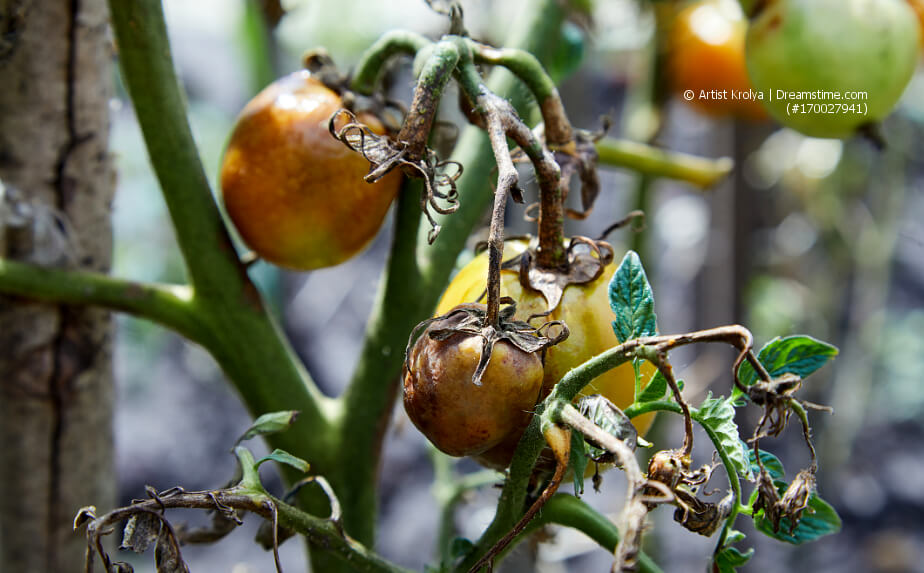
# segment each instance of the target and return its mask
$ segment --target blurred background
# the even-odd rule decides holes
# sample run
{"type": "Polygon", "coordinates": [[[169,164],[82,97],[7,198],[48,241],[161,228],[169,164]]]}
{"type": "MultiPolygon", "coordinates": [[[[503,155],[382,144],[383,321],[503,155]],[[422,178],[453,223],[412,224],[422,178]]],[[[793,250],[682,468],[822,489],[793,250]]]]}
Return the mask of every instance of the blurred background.
{"type": "MultiPolygon", "coordinates": [[[[754,534],[746,517],[737,522],[758,552],[744,571],[924,572],[924,399],[924,127],[924,73],[919,69],[897,110],[883,125],[884,150],[861,138],[844,141],[811,139],[773,124],[704,115],[664,89],[665,64],[655,56],[653,14],[633,0],[597,1],[591,13],[564,28],[573,50],[555,63],[566,108],[577,126],[595,130],[606,113],[614,120],[611,133],[707,157],[733,157],[736,169],[721,185],[706,191],[672,181],[643,179],[626,170],[604,170],[602,196],[588,220],[568,223],[568,233],[595,236],[633,208],[644,207],[648,226],[640,235],[621,230],[611,236],[618,256],[629,246],[640,251],[654,288],[660,330],[666,334],[740,322],[750,328],[761,345],[776,336],[802,332],[840,347],[840,357],[807,381],[803,398],[835,407],[836,415],[811,414],[821,464],[819,493],[836,507],[844,522],[843,531],[800,549],[754,534]]],[[[447,23],[421,0],[284,1],[278,23],[267,22],[260,3],[241,0],[164,1],[176,63],[188,96],[191,121],[213,186],[225,140],[242,105],[272,79],[296,69],[302,51],[324,45],[343,70],[355,64],[362,50],[388,29],[409,28],[433,37],[445,31],[447,23]]],[[[177,485],[193,489],[219,487],[232,475],[234,461],[227,451],[250,419],[206,352],[157,326],[120,315],[116,349],[118,394],[116,433],[120,503],[142,495],[146,483],[162,489],[177,485]]],[[[328,394],[338,394],[350,377],[391,236],[388,223],[365,253],[337,267],[309,273],[287,273],[260,262],[252,270],[318,384],[328,394]]],[[[129,101],[121,86],[113,100],[112,148],[120,175],[115,204],[116,250],[113,274],[140,280],[183,281],[183,266],[129,101]]],[[[377,549],[389,559],[418,570],[431,560],[438,514],[429,489],[433,473],[424,440],[398,406],[389,431],[381,477],[381,520],[377,549]]],[[[607,571],[612,558],[579,533],[562,531],[537,549],[524,544],[503,570],[607,571]]],[[[666,571],[704,571],[713,541],[682,530],[665,507],[655,511],[649,549],[666,571]]],[[[251,542],[254,522],[217,545],[184,549],[193,571],[271,572],[273,557],[251,542]]],[[[708,391],[727,395],[734,352],[726,348],[694,349],[672,355],[689,399],[698,404],[708,391]]],[[[464,0],[466,25],[475,38],[500,45],[522,2],[464,0]]],[[[462,535],[474,538],[491,517],[497,490],[487,487],[460,507],[457,524],[462,535]]],[[[808,461],[799,430],[791,427],[781,438],[761,443],[781,458],[791,476],[808,461]]],[[[601,494],[589,490],[584,499],[605,511],[618,512],[624,486],[618,475],[607,475],[601,494]]],[[[393,96],[408,101],[412,86],[408,60],[391,70],[393,96]]],[[[286,571],[306,570],[303,546],[293,540],[281,547],[286,571]]],[[[661,417],[649,440],[680,440],[679,419],[661,417]]],[[[508,234],[530,231],[519,204],[508,209],[508,234]]],[[[754,427],[756,408],[740,412],[739,425],[754,427]]],[[[152,571],[149,557],[132,562],[137,571],[152,571]]],[[[462,459],[456,469],[465,473],[478,467],[462,459]]],[[[698,451],[697,463],[708,461],[709,451],[698,451]]],[[[455,111],[446,109],[447,120],[461,122],[455,111]]]]}

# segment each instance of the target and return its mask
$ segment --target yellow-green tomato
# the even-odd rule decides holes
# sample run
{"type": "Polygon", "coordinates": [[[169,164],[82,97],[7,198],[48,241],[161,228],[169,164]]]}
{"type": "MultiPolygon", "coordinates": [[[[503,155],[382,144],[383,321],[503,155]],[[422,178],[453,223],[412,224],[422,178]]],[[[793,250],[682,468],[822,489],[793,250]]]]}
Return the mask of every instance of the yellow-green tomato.
{"type": "Polygon", "coordinates": [[[915,14],[905,0],[768,0],[750,23],[746,40],[746,55],[748,71],[755,88],[764,92],[764,104],[776,121],[810,136],[839,138],[852,135],[860,126],[883,119],[889,114],[902,94],[916,67],[919,55],[919,32],[915,14]]]}
{"type": "MultiPolygon", "coordinates": [[[[221,188],[225,208],[244,242],[262,258],[277,265],[298,270],[307,270],[336,265],[356,255],[376,234],[400,186],[401,176],[396,170],[372,185],[363,180],[370,166],[362,155],[349,149],[329,133],[328,122],[332,115],[344,106],[340,96],[306,71],[298,71],[273,82],[246,105],[238,118],[224,154],[221,171],[221,188]]],[[[357,117],[377,134],[385,131],[380,121],[371,114],[362,113],[357,117]]]]}
{"type": "Polygon", "coordinates": [[[439,323],[432,323],[416,341],[411,350],[403,373],[405,409],[411,420],[438,449],[452,456],[473,456],[485,452],[525,426],[539,395],[543,378],[542,362],[537,354],[525,352],[503,339],[495,343],[488,364],[478,385],[473,382],[473,375],[481,357],[483,340],[480,336],[458,333],[444,340],[431,339],[429,333],[439,323]]]}
{"type": "MultiPolygon", "coordinates": [[[[608,265],[599,278],[591,283],[566,287],[559,305],[550,316],[538,320],[560,320],[566,322],[571,335],[564,341],[546,350],[543,381],[542,398],[546,396],[560,379],[570,370],[596,355],[621,343],[611,327],[613,315],[609,305],[608,284],[617,267],[608,265]]],[[[488,266],[487,254],[483,253],[462,268],[445,291],[438,305],[437,314],[442,314],[458,304],[484,300],[488,266]]],[[[634,401],[635,375],[632,363],[626,363],[605,373],[592,381],[580,395],[601,394],[620,408],[625,408],[634,401]]],[[[529,316],[547,311],[547,304],[541,294],[522,288],[517,271],[503,270],[501,274],[501,296],[511,296],[517,303],[516,319],[525,321],[529,316]]],[[[492,467],[506,467],[525,425],[497,448],[476,458],[485,465],[492,467]]],[[[528,245],[519,241],[505,242],[504,259],[509,259],[524,251],[528,245]]],[[[646,415],[632,420],[641,434],[648,430],[654,415],[646,415]]],[[[642,381],[648,381],[654,372],[654,367],[644,362],[641,367],[642,381]]]]}

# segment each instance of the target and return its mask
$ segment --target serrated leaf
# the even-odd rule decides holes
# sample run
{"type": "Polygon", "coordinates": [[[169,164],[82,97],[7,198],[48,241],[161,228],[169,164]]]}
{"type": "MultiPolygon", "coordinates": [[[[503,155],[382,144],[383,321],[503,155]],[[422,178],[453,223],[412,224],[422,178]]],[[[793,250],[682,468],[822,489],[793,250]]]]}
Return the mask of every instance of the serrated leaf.
{"type": "Polygon", "coordinates": [[[735,573],[737,568],[745,565],[754,554],[754,548],[749,549],[743,553],[734,547],[726,546],[720,552],[715,555],[714,562],[717,569],[720,573],[735,573]]]}
{"type": "Polygon", "coordinates": [[[584,477],[588,461],[586,446],[583,435],[576,431],[572,431],[571,436],[571,448],[570,453],[569,466],[572,472],[572,477],[574,484],[575,495],[579,496],[584,493],[584,477]]]}
{"type": "Polygon", "coordinates": [[[307,473],[310,468],[310,464],[306,461],[280,449],[275,449],[272,453],[262,458],[255,463],[256,468],[257,467],[266,461],[270,460],[293,467],[303,473],[307,473]]]}
{"type": "MultiPolygon", "coordinates": [[[[813,541],[821,537],[838,532],[841,528],[841,520],[834,508],[812,492],[807,507],[793,533],[789,535],[790,520],[787,516],[780,520],[780,528],[778,532],[774,532],[771,522],[763,516],[762,510],[755,515],[754,522],[757,529],[762,533],[770,537],[796,545],[813,541]]],[[[785,482],[782,489],[785,490],[785,482]]]]}
{"type": "Polygon", "coordinates": [[[297,418],[299,411],[278,411],[264,414],[258,417],[244,434],[237,440],[236,445],[257,436],[272,434],[282,431],[290,427],[297,418]]]}
{"type": "Polygon", "coordinates": [[[728,533],[726,537],[725,545],[728,546],[738,542],[746,538],[746,535],[742,532],[737,530],[731,529],[728,533]]]}
{"type": "MultiPolygon", "coordinates": [[[[785,475],[785,471],[782,462],[773,454],[760,449],[760,455],[761,461],[772,479],[782,479],[785,475]]],[[[742,446],[747,448],[749,463],[750,461],[751,471],[755,474],[759,473],[760,469],[755,456],[753,449],[742,446]]]]}
{"type": "Polygon", "coordinates": [[[131,516],[127,521],[123,531],[123,539],[118,549],[125,550],[130,550],[136,553],[141,554],[157,541],[160,534],[161,526],[161,521],[159,517],[150,513],[139,513],[131,516]]]}
{"type": "Polygon", "coordinates": [[[747,451],[742,444],[737,425],[734,420],[735,410],[729,400],[722,398],[712,398],[710,393],[693,416],[699,423],[712,429],[718,438],[719,444],[731,461],[740,476],[750,479],[750,465],[747,451]]]}
{"type": "Polygon", "coordinates": [[[633,251],[628,251],[609,284],[609,300],[611,308],[616,317],[612,324],[616,337],[623,342],[640,337],[656,335],[657,331],[653,293],[644,270],[637,254],[633,251]]]}
{"type": "Polygon", "coordinates": [[[641,403],[655,401],[662,399],[665,395],[668,389],[667,380],[660,371],[657,371],[644,388],[635,402],[641,403]]]}
{"type": "MultiPolygon", "coordinates": [[[[797,335],[784,338],[776,338],[767,343],[759,352],[758,359],[767,370],[771,377],[776,377],[786,373],[796,374],[804,379],[823,366],[838,353],[837,348],[826,343],[804,335],[797,335]]],[[[739,379],[743,385],[750,386],[758,380],[757,374],[751,365],[746,360],[739,369],[739,379]]]]}

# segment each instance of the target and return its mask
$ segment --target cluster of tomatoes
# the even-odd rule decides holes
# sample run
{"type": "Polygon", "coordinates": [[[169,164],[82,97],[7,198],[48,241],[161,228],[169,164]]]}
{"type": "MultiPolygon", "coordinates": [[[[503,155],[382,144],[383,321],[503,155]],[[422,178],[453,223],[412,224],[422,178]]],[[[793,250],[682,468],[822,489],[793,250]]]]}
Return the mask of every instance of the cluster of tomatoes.
{"type": "MultiPolygon", "coordinates": [[[[700,0],[682,5],[668,27],[668,70],[672,88],[679,91],[828,90],[866,92],[867,114],[788,115],[785,103],[766,99],[686,98],[707,113],[761,119],[768,113],[779,122],[810,135],[840,138],[890,113],[919,61],[920,34],[913,7],[924,25],[924,0],[760,0],[747,17],[736,0],[700,0]]],[[[339,264],[355,255],[375,236],[402,181],[397,170],[373,184],[363,181],[369,163],[329,134],[329,119],[344,106],[341,97],[309,72],[303,70],[280,79],[258,94],[241,112],[224,155],[220,178],[224,205],[244,243],[265,260],[289,269],[308,270],[339,264]]],[[[568,324],[570,338],[545,350],[542,357],[502,340],[493,345],[486,370],[476,382],[473,376],[484,348],[475,337],[458,334],[436,338],[425,333],[410,351],[404,374],[406,408],[414,423],[441,449],[449,454],[474,456],[488,466],[506,467],[536,403],[547,395],[565,373],[593,356],[620,343],[612,330],[606,284],[614,269],[609,265],[593,282],[566,286],[560,303],[549,314],[546,300],[538,293],[521,285],[518,272],[501,270],[501,294],[517,301],[516,319],[523,321],[538,314],[568,324]]],[[[480,255],[460,271],[444,293],[436,313],[443,316],[461,305],[483,301],[488,270],[488,255],[480,255]]],[[[636,373],[629,363],[596,379],[587,392],[602,394],[620,408],[632,403],[636,373]]],[[[375,133],[385,132],[381,122],[371,113],[360,113],[357,117],[375,133]]],[[[513,257],[527,249],[526,242],[508,242],[505,251],[513,257]]],[[[644,432],[651,420],[642,418],[635,423],[644,432]]],[[[646,378],[652,374],[650,367],[640,374],[646,378]]]]}
{"type": "Polygon", "coordinates": [[[671,88],[698,109],[714,116],[730,116],[758,120],[770,115],[780,123],[814,137],[848,137],[860,127],[883,119],[894,107],[911,78],[920,56],[920,30],[924,23],[924,2],[917,0],[764,0],[749,2],[751,14],[745,15],[738,0],[700,0],[687,4],[672,17],[667,16],[667,68],[671,88]],[[828,91],[848,100],[817,99],[825,105],[791,107],[793,102],[779,93],[828,91]]]}

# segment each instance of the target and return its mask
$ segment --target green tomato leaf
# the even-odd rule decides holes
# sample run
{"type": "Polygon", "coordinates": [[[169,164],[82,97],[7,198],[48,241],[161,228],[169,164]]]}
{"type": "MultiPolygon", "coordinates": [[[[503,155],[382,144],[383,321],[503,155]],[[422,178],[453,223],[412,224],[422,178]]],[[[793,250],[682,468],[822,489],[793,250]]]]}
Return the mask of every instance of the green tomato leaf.
{"type": "Polygon", "coordinates": [[[655,401],[662,399],[667,391],[668,387],[666,379],[660,371],[657,371],[644,388],[636,400],[636,402],[641,403],[655,401]]]}
{"type": "MultiPolygon", "coordinates": [[[[773,454],[763,450],[759,450],[760,459],[772,479],[782,479],[785,475],[785,470],[780,460],[773,454]]],[[[755,456],[753,448],[748,447],[743,441],[742,445],[748,452],[748,458],[750,463],[751,471],[755,474],[759,473],[760,469],[755,456]]]]}
{"type": "Polygon", "coordinates": [[[609,284],[609,296],[610,306],[617,319],[612,324],[615,333],[619,340],[623,342],[645,336],[657,335],[656,319],[653,294],[644,270],[637,254],[633,251],[628,251],[609,284]]]}
{"type": "MultiPolygon", "coordinates": [[[[759,352],[758,359],[772,377],[776,377],[786,373],[796,374],[804,379],[823,366],[833,357],[837,355],[838,351],[836,347],[808,336],[799,335],[783,338],[776,338],[767,343],[759,352]]],[[[757,374],[751,365],[745,361],[739,369],[739,379],[743,385],[750,386],[758,380],[757,374]]]]}
{"type": "Polygon", "coordinates": [[[569,466],[572,472],[575,496],[581,496],[584,492],[584,477],[588,461],[587,449],[583,435],[579,432],[571,431],[571,446],[569,462],[569,466]]]}
{"type": "MultiPolygon", "coordinates": [[[[755,527],[761,532],[770,537],[796,545],[813,541],[821,537],[838,532],[841,528],[841,520],[834,508],[815,494],[812,493],[807,507],[794,531],[790,535],[790,518],[784,517],[780,522],[780,528],[778,532],[774,532],[770,521],[765,518],[761,509],[754,517],[755,527]]],[[[786,484],[782,483],[782,493],[786,488],[786,484]]]]}
{"type": "Polygon", "coordinates": [[[732,462],[737,472],[743,477],[750,479],[750,472],[751,468],[746,448],[744,447],[739,434],[738,428],[734,420],[735,414],[735,409],[730,400],[722,398],[711,398],[711,391],[698,410],[693,413],[693,418],[702,425],[710,428],[717,435],[719,443],[715,447],[721,447],[732,462]]]}
{"type": "Polygon", "coordinates": [[[258,436],[266,435],[279,432],[288,429],[298,416],[298,411],[278,411],[264,414],[260,416],[254,421],[250,427],[237,441],[235,445],[258,436]]]}
{"type": "Polygon", "coordinates": [[[263,463],[270,460],[293,467],[303,473],[308,473],[310,466],[308,462],[289,453],[280,449],[275,449],[272,453],[255,462],[255,467],[259,467],[263,463]]]}
{"type": "Polygon", "coordinates": [[[754,548],[749,549],[743,553],[734,547],[726,546],[715,555],[714,561],[715,569],[720,573],[735,573],[738,567],[744,566],[754,554],[754,548]]]}

